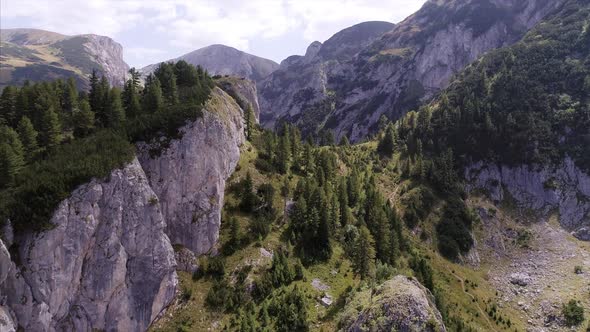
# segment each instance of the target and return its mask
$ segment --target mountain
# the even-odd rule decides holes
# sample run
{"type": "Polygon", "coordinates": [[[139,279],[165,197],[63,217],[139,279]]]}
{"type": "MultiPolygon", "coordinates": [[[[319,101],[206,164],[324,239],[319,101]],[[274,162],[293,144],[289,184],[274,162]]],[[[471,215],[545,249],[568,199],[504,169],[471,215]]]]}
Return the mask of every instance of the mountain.
{"type": "Polygon", "coordinates": [[[546,15],[562,4],[563,0],[554,1],[536,0],[492,0],[438,1],[430,0],[416,13],[378,37],[348,60],[324,61],[318,51],[318,60],[305,63],[296,63],[272,74],[259,84],[262,124],[269,128],[281,121],[295,123],[307,134],[318,134],[323,129],[333,130],[337,136],[347,136],[355,142],[376,131],[378,122],[382,114],[394,121],[409,110],[416,108],[446,86],[452,76],[487,51],[514,43],[546,15]]]}
{"type": "Polygon", "coordinates": [[[0,70],[0,88],[9,85],[22,85],[25,80],[38,81],[74,77],[81,88],[86,88],[88,84],[88,77],[94,68],[98,70],[99,74],[105,75],[111,84],[121,86],[124,82],[129,66],[124,62],[122,46],[108,37],[89,34],[85,35],[69,36],[63,35],[53,32],[35,29],[1,29],[0,34],[0,59],[2,63],[0,70]]]}
{"type": "MultiPolygon", "coordinates": [[[[213,75],[228,75],[244,77],[254,81],[259,81],[277,69],[279,65],[273,61],[252,55],[228,46],[220,45],[211,45],[191,52],[169,61],[173,61],[184,60],[193,65],[200,65],[213,75]]],[[[155,70],[158,64],[152,64],[141,69],[142,74],[147,75],[155,70]]]]}
{"type": "MultiPolygon", "coordinates": [[[[333,99],[333,94],[328,89],[328,72],[337,71],[341,64],[351,60],[359,52],[365,48],[386,32],[394,28],[394,24],[386,22],[364,22],[338,32],[322,44],[318,41],[311,43],[304,56],[291,56],[284,60],[279,69],[258,83],[259,99],[261,106],[261,124],[272,128],[278,119],[297,122],[298,120],[286,114],[300,114],[305,110],[307,122],[317,125],[316,120],[321,122],[327,107],[330,108],[331,101],[320,103],[319,95],[333,99]],[[312,106],[312,100],[316,100],[319,103],[312,106]]],[[[299,124],[304,131],[309,131],[301,120],[299,124]]]]}

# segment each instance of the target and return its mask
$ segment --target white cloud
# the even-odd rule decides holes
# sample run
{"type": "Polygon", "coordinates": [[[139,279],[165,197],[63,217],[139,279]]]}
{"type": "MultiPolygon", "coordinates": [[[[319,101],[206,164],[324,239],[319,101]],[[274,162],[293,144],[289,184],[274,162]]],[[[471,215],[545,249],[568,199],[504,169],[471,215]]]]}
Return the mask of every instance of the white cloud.
{"type": "MultiPolygon", "coordinates": [[[[298,32],[307,43],[316,40],[323,41],[342,28],[367,20],[399,21],[419,8],[425,0],[248,0],[85,0],[0,0],[0,18],[9,19],[13,22],[24,18],[35,27],[68,34],[94,33],[115,37],[131,33],[138,34],[137,39],[161,38],[158,42],[159,46],[185,50],[191,50],[214,43],[222,43],[248,51],[252,41],[279,38],[287,33],[298,32]]],[[[140,51],[137,47],[128,54],[140,51]]]]}

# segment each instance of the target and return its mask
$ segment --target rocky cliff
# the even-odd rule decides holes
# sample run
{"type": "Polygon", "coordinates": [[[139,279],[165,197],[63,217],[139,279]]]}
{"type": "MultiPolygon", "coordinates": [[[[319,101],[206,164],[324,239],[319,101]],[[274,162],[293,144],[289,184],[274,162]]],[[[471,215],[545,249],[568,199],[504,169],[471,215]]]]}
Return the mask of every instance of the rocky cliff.
{"type": "MultiPolygon", "coordinates": [[[[176,61],[183,60],[196,66],[199,65],[205,69],[212,75],[228,75],[247,78],[254,81],[259,81],[277,69],[279,65],[271,60],[255,56],[225,45],[212,45],[194,51],[169,61],[176,61]]],[[[142,75],[147,75],[155,70],[158,64],[152,64],[141,69],[142,75]]]]}
{"type": "Polygon", "coordinates": [[[134,160],[125,168],[113,171],[107,179],[93,181],[76,189],[69,198],[61,202],[50,221],[56,226],[52,229],[38,234],[25,235],[16,238],[12,259],[16,264],[8,260],[4,249],[0,260],[2,265],[1,302],[13,316],[15,324],[27,331],[87,331],[94,330],[143,331],[173,298],[177,283],[174,255],[169,239],[164,233],[165,222],[155,195],[138,161],[134,160]]]}
{"type": "Polygon", "coordinates": [[[333,130],[338,136],[347,135],[356,142],[375,130],[380,116],[384,114],[391,119],[396,119],[409,110],[417,107],[447,85],[451,76],[489,50],[514,43],[530,28],[562,4],[564,0],[551,1],[541,0],[501,0],[467,1],[433,0],[427,2],[419,11],[388,31],[384,31],[369,44],[361,49],[350,60],[295,65],[289,70],[279,70],[272,74],[259,85],[262,111],[261,120],[265,126],[272,127],[277,121],[284,120],[296,123],[309,133],[324,129],[333,130]]]}
{"type": "Polygon", "coordinates": [[[154,145],[139,145],[139,159],[155,192],[159,199],[166,222],[166,232],[173,244],[181,244],[197,254],[207,253],[216,243],[218,238],[226,178],[230,176],[238,162],[240,154],[239,148],[244,140],[242,111],[235,101],[220,89],[215,87],[203,117],[181,129],[183,138],[169,142],[169,147],[158,157],[152,157],[154,145]]]}
{"type": "Polygon", "coordinates": [[[364,331],[420,331],[441,332],[446,330],[442,317],[435,305],[433,295],[415,279],[400,275],[380,285],[372,295],[370,289],[358,293],[347,303],[340,320],[341,331],[359,332],[364,331]]]}
{"type": "Polygon", "coordinates": [[[123,47],[118,43],[108,37],[96,35],[83,35],[87,40],[84,46],[92,60],[98,64],[109,81],[110,84],[114,86],[122,86],[124,85],[129,67],[123,60],[123,47]]]}
{"type": "Polygon", "coordinates": [[[561,225],[575,236],[581,240],[590,241],[590,177],[576,166],[572,160],[567,158],[558,166],[525,166],[511,167],[504,165],[489,164],[481,162],[472,165],[465,170],[465,177],[469,183],[467,188],[470,192],[476,189],[484,189],[491,199],[498,203],[507,200],[511,201],[521,208],[532,210],[541,217],[546,217],[554,211],[558,212],[561,225]]]}
{"type": "Polygon", "coordinates": [[[260,115],[260,108],[258,100],[258,92],[255,83],[245,78],[227,77],[222,77],[215,81],[218,86],[227,93],[232,96],[243,110],[246,110],[248,106],[251,106],[255,115],[257,123],[260,115]]]}
{"type": "Polygon", "coordinates": [[[0,326],[3,331],[21,327],[27,331],[145,331],[151,323],[174,298],[177,282],[175,254],[171,244],[181,244],[198,254],[206,253],[215,245],[218,237],[225,182],[237,164],[243,139],[242,111],[235,101],[220,89],[216,87],[203,111],[203,116],[181,128],[181,137],[173,140],[163,139],[157,144],[138,144],[139,157],[122,169],[114,170],[108,178],[94,180],[76,189],[69,198],[61,202],[51,220],[54,228],[36,234],[12,235],[9,227],[2,233],[6,245],[0,240],[0,326]]]}
{"type": "Polygon", "coordinates": [[[123,61],[123,49],[121,45],[108,37],[95,35],[86,35],[68,36],[37,29],[2,29],[0,33],[2,42],[0,55],[3,65],[0,69],[0,88],[6,85],[20,85],[26,80],[37,81],[74,78],[81,88],[88,88],[88,77],[94,69],[107,78],[111,85],[122,86],[125,80],[129,66],[123,61]]]}

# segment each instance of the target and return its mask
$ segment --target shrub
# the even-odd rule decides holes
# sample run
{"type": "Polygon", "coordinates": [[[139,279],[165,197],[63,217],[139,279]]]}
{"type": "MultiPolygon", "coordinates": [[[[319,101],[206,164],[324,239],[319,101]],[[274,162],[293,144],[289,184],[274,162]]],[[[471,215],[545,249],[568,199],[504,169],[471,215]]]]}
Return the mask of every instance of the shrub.
{"type": "Polygon", "coordinates": [[[572,299],[568,303],[563,305],[562,312],[564,316],[567,326],[575,326],[581,324],[584,320],[584,309],[577,301],[572,299]]]}

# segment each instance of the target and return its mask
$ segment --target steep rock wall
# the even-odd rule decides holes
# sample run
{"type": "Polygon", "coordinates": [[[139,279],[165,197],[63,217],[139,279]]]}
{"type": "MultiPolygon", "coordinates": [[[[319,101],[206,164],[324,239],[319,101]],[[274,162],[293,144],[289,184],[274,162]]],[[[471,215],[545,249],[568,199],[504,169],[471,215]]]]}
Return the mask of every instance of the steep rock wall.
{"type": "Polygon", "coordinates": [[[0,250],[0,263],[2,270],[0,281],[0,302],[15,319],[15,324],[27,331],[88,331],[93,330],[144,331],[173,298],[177,283],[174,254],[170,241],[164,232],[165,224],[157,199],[138,161],[134,160],[126,168],[114,170],[106,180],[94,180],[76,189],[68,199],[62,201],[52,217],[53,229],[36,234],[17,236],[18,255],[12,259],[19,262],[18,266],[9,259],[5,250],[0,250]]]}
{"type": "Polygon", "coordinates": [[[494,201],[500,202],[506,199],[512,199],[520,207],[538,211],[542,216],[546,216],[553,211],[558,211],[561,225],[582,240],[590,241],[590,177],[575,165],[571,159],[566,158],[559,166],[525,166],[511,167],[503,165],[488,164],[481,162],[476,163],[466,168],[465,177],[469,183],[467,187],[469,191],[479,188],[484,189],[494,201]]]}
{"type": "Polygon", "coordinates": [[[168,148],[158,157],[152,157],[153,146],[143,144],[139,146],[139,159],[155,192],[159,198],[163,214],[167,222],[166,233],[173,244],[180,244],[197,254],[202,254],[211,250],[218,240],[225,185],[225,181],[235,169],[240,155],[240,146],[244,140],[242,111],[235,101],[218,87],[214,89],[211,99],[205,107],[204,116],[181,129],[182,139],[171,141],[168,148]]]}

